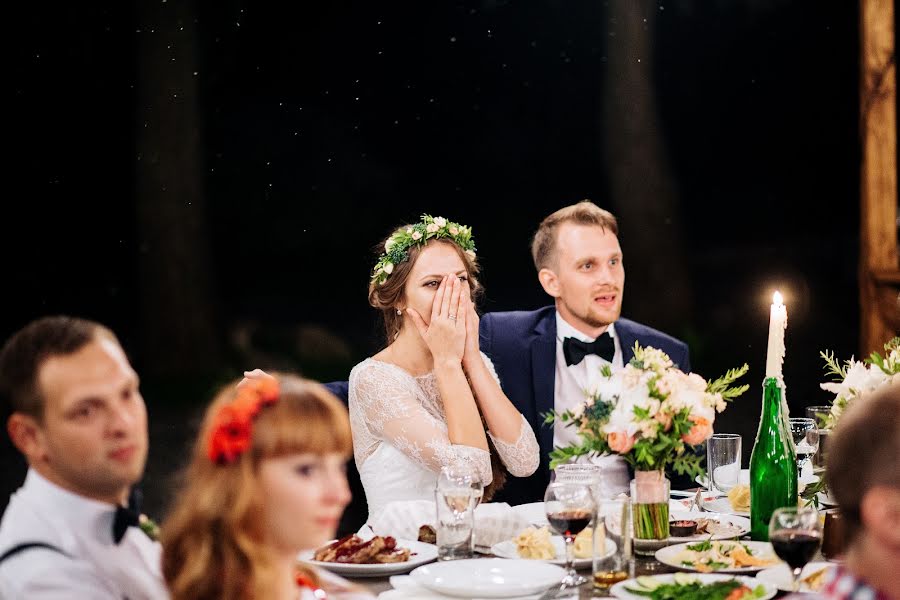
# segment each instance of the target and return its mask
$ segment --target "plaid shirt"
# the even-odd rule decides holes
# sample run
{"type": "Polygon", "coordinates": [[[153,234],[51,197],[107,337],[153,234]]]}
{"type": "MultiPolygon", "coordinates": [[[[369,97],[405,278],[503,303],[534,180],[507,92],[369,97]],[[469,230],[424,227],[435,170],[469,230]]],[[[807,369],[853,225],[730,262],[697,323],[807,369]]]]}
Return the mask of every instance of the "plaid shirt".
{"type": "Polygon", "coordinates": [[[821,593],[826,600],[889,600],[887,595],[880,591],[876,590],[842,566],[838,566],[830,575],[821,593]]]}

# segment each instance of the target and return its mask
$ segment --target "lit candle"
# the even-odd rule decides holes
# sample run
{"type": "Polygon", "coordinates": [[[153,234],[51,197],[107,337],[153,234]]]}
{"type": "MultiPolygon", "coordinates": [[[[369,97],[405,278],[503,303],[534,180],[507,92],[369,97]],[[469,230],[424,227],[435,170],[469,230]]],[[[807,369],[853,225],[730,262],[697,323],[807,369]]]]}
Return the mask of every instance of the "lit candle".
{"type": "Polygon", "coordinates": [[[766,368],[766,378],[773,377],[782,380],[782,368],[785,351],[784,335],[787,324],[787,312],[781,295],[777,290],[773,295],[773,301],[770,311],[770,316],[766,368]]]}

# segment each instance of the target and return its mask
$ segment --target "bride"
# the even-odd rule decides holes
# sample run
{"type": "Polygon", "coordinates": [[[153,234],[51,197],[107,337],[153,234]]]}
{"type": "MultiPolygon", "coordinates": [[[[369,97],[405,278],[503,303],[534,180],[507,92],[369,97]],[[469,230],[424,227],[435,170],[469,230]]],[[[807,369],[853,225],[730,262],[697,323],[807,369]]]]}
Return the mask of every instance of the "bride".
{"type": "Polygon", "coordinates": [[[349,407],[355,459],[368,502],[369,522],[391,501],[432,499],[437,476],[443,466],[461,466],[475,470],[485,488],[485,502],[506,478],[504,468],[515,477],[532,475],[539,463],[539,449],[531,427],[502,391],[491,361],[479,350],[478,323],[475,302],[482,290],[476,278],[478,270],[470,228],[425,214],[420,222],[398,228],[384,243],[384,251],[374,269],[368,296],[370,305],[379,310],[384,323],[387,347],[354,367],[349,378],[349,407]]]}

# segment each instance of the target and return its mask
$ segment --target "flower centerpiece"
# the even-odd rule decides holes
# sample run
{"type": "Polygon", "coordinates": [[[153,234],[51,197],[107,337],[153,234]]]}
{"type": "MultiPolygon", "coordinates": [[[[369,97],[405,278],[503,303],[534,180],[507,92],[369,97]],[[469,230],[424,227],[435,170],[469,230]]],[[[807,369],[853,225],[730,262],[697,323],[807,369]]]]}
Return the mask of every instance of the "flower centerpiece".
{"type": "Polygon", "coordinates": [[[668,482],[663,473],[670,464],[677,473],[695,476],[702,473],[701,457],[690,448],[706,441],[712,433],[716,413],[724,410],[726,403],[746,392],[748,385],[732,387],[733,383],[749,370],[746,364],[711,382],[694,373],[688,374],[675,367],[669,356],[659,349],[634,344],[634,358],[622,369],[614,371],[606,364],[591,389],[585,391],[586,400],[569,411],[548,413],[544,423],[561,422],[577,428],[581,441],[569,446],[556,448],[551,454],[551,467],[585,455],[619,454],[636,470],[632,490],[635,538],[664,539],[668,537],[668,482]]]}
{"type": "MultiPolygon", "coordinates": [[[[824,351],[819,354],[825,362],[825,372],[832,377],[832,381],[821,383],[820,388],[836,395],[828,413],[817,413],[817,418],[820,429],[820,445],[824,444],[828,434],[835,426],[848,406],[862,395],[867,394],[900,379],[900,337],[896,337],[883,345],[885,356],[873,351],[869,357],[859,361],[852,358],[841,363],[831,351],[824,351]]],[[[808,504],[819,505],[819,492],[827,493],[826,473],[822,472],[818,481],[806,487],[801,494],[808,504]]]]}
{"type": "Polygon", "coordinates": [[[826,363],[826,373],[833,376],[833,381],[820,384],[821,389],[834,393],[835,397],[830,410],[824,417],[824,422],[819,424],[826,430],[832,429],[851,402],[861,395],[875,390],[892,382],[900,373],[900,337],[896,337],[884,345],[885,356],[883,357],[877,352],[872,352],[869,358],[860,361],[848,360],[842,365],[835,358],[833,352],[821,352],[820,355],[826,363]]]}

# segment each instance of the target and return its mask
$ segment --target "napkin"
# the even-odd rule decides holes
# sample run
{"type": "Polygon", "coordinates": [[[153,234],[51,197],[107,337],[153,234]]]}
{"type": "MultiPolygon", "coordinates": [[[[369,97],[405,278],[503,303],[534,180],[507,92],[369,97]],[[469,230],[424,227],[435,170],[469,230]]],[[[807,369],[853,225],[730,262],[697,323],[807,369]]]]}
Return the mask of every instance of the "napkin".
{"type": "MultiPolygon", "coordinates": [[[[447,600],[452,597],[431,591],[415,583],[411,576],[391,576],[390,582],[394,589],[388,590],[383,592],[378,596],[378,600],[447,600]]],[[[534,595],[511,597],[505,600],[538,600],[543,594],[534,594],[534,595]]],[[[578,590],[574,589],[571,596],[573,600],[578,598],[578,590]]],[[[471,600],[481,600],[478,597],[471,600]]],[[[558,596],[559,599],[565,596],[558,596]]]]}
{"type": "MultiPolygon", "coordinates": [[[[390,502],[368,525],[375,534],[403,539],[416,540],[420,526],[427,524],[435,528],[436,521],[436,507],[434,502],[429,500],[414,500],[390,502]]],[[[475,508],[475,520],[474,543],[480,547],[490,547],[497,543],[511,539],[530,524],[507,503],[484,503],[475,508]]]]}

